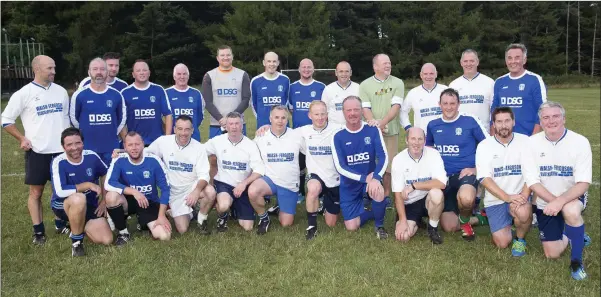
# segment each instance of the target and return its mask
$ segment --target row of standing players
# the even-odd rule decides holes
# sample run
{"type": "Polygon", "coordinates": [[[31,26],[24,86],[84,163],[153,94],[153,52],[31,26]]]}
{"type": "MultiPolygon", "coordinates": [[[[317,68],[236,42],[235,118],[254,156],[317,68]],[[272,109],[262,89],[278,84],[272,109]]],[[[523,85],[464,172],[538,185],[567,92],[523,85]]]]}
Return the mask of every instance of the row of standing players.
{"type": "MultiPolygon", "coordinates": [[[[115,131],[123,131],[120,138],[125,139],[124,126],[141,134],[146,145],[163,132],[162,121],[154,127],[144,120],[160,118],[159,114],[166,116],[166,127],[172,126],[168,111],[178,98],[181,103],[186,102],[186,94],[171,96],[159,91],[151,92],[154,87],[163,88],[148,82],[149,71],[147,63],[137,62],[134,66],[135,83],[123,90],[120,102],[92,96],[105,94],[109,89],[104,84],[114,71],[114,59],[106,58],[90,62],[90,87],[81,89],[73,97],[70,104],[71,120],[75,126],[80,125],[88,142],[97,141],[97,152],[108,163],[111,151],[102,151],[99,147],[108,144],[112,149],[116,146],[105,138],[115,131]],[[106,133],[99,129],[91,129],[112,125],[112,133],[106,133]],[[102,62],[108,63],[109,73],[103,72],[102,62]],[[103,107],[113,109],[113,113],[100,113],[103,107]],[[84,109],[95,111],[82,114],[84,109]],[[131,103],[126,109],[123,102],[131,103]]],[[[315,89],[307,92],[311,100],[322,97],[327,106],[331,122],[335,122],[342,110],[342,100],[357,91],[363,100],[361,112],[365,112],[364,118],[371,124],[380,128],[388,155],[395,155],[398,150],[399,121],[408,130],[408,110],[414,108],[414,124],[418,127],[429,127],[427,122],[434,118],[440,117],[443,112],[437,98],[444,87],[435,83],[436,71],[434,65],[425,63],[420,74],[424,84],[410,91],[405,100],[402,81],[390,75],[391,64],[387,55],[376,55],[373,60],[375,75],[364,82],[360,86],[350,81],[351,72],[349,63],[343,62],[339,63],[336,70],[338,81],[325,88],[324,94],[320,97],[315,89]]],[[[466,50],[460,59],[465,74],[450,85],[458,90],[461,107],[470,106],[481,119],[487,119],[491,106],[509,106],[515,111],[516,133],[533,134],[539,131],[537,109],[546,99],[546,89],[539,76],[524,69],[526,50],[522,45],[511,45],[506,52],[506,61],[510,73],[494,81],[477,72],[478,57],[476,51],[466,50]]],[[[276,81],[284,76],[277,73],[278,59],[274,52],[266,54],[264,60],[265,72],[249,82],[247,74],[231,65],[233,58],[230,47],[223,47],[218,50],[219,67],[209,72],[203,80],[204,100],[211,117],[211,136],[220,134],[226,122],[225,114],[228,110],[244,111],[245,98],[251,97],[258,124],[265,116],[265,111],[276,105],[293,102],[290,108],[308,108],[307,104],[291,101],[290,97],[297,92],[285,84],[276,81]],[[270,92],[280,92],[282,96],[270,96],[270,92]],[[249,88],[245,91],[247,81],[249,88]]],[[[178,65],[174,70],[175,87],[169,89],[191,91],[187,86],[188,72],[184,65],[178,65]]],[[[313,64],[306,58],[300,65],[301,80],[295,84],[309,87],[312,83],[313,64]]],[[[469,215],[462,216],[461,212],[449,226],[454,225],[462,229],[464,238],[473,238],[473,230],[468,227],[469,215]]],[[[435,140],[434,144],[444,158],[462,154],[457,145],[445,144],[435,140]]],[[[62,99],[58,99],[36,107],[36,112],[39,117],[60,112],[57,106],[62,99]]],[[[188,96],[188,103],[198,102],[201,107],[198,111],[187,108],[173,109],[176,115],[202,115],[202,98],[188,96]]],[[[387,197],[390,189],[390,165],[385,172],[376,176],[384,180],[383,194],[387,197]]],[[[52,84],[50,79],[46,85],[34,82],[34,86],[50,92],[52,84]]],[[[476,170],[463,174],[469,162],[465,162],[458,175],[474,176],[476,170]]],[[[10,126],[11,114],[3,112],[3,125],[10,126]]],[[[23,139],[27,139],[28,128],[25,124],[26,135],[18,138],[26,150],[23,139]]],[[[349,160],[358,158],[360,165],[365,155],[355,154],[349,160]]],[[[40,229],[32,213],[35,232],[40,229]]],[[[446,168],[452,180],[455,169],[446,168]]],[[[379,237],[385,237],[385,232],[382,228],[377,233],[379,237]]],[[[113,76],[111,84],[115,86],[120,81],[113,76]]],[[[13,123],[19,114],[12,110],[13,123]]],[[[454,134],[462,135],[460,126],[454,134]]],[[[450,230],[454,227],[445,228],[445,220],[443,215],[443,228],[450,230]]],[[[86,147],[94,148],[94,144],[86,143],[86,147]]],[[[171,128],[166,128],[166,134],[170,134],[171,128]]],[[[476,196],[471,190],[467,196],[476,196]]],[[[374,212],[381,207],[374,205],[374,212]]],[[[199,122],[194,122],[193,126],[198,127],[199,122]]],[[[482,124],[488,124],[488,120],[483,120],[482,124]]],[[[436,135],[437,131],[427,135],[436,135]]],[[[270,185],[271,193],[275,189],[270,185]]]]}

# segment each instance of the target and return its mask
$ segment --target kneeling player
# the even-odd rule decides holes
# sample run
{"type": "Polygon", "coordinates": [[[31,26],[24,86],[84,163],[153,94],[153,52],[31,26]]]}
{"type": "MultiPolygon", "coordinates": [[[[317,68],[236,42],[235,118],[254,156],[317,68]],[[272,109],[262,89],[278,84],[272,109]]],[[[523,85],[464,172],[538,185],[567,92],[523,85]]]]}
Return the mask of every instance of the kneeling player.
{"type": "Polygon", "coordinates": [[[247,231],[252,230],[255,216],[254,211],[248,196],[248,188],[251,183],[262,176],[265,171],[259,150],[256,144],[242,133],[243,125],[241,115],[237,112],[230,112],[226,117],[226,123],[227,133],[211,138],[205,145],[207,154],[216,156],[218,170],[214,180],[215,189],[217,194],[216,201],[216,209],[218,213],[217,232],[225,232],[228,228],[227,223],[230,207],[235,212],[241,227],[247,231]]]}
{"type": "Polygon", "coordinates": [[[81,256],[85,255],[83,242],[84,232],[92,242],[107,245],[112,244],[112,234],[104,215],[106,209],[104,200],[97,201],[101,190],[99,183],[99,178],[107,174],[107,166],[94,151],[83,150],[83,138],[79,129],[70,127],[64,130],[61,136],[61,143],[65,152],[53,159],[51,175],[53,190],[51,201],[51,207],[56,216],[65,221],[69,221],[71,226],[72,256],[81,256]]]}
{"type": "Polygon", "coordinates": [[[406,140],[407,148],[395,156],[392,163],[392,190],[395,196],[395,204],[397,209],[398,219],[395,230],[396,239],[405,242],[415,235],[418,228],[418,224],[424,216],[429,216],[428,233],[431,241],[435,244],[440,244],[444,241],[438,232],[438,225],[443,209],[443,193],[447,180],[446,173],[442,159],[438,151],[429,147],[425,147],[425,132],[420,128],[415,127],[407,129],[406,140]]]}
{"type": "Polygon", "coordinates": [[[531,203],[527,200],[530,194],[529,186],[537,180],[537,173],[530,149],[529,139],[525,135],[512,132],[515,125],[514,115],[512,109],[508,107],[499,107],[494,110],[492,114],[494,137],[483,140],[478,146],[476,154],[476,165],[478,178],[487,190],[484,199],[484,204],[492,235],[493,243],[500,248],[506,248],[512,243],[512,256],[519,257],[525,255],[526,249],[525,237],[530,227],[532,219],[531,203]],[[512,221],[516,228],[515,237],[512,242],[512,233],[511,229],[512,221]]]}
{"type": "Polygon", "coordinates": [[[376,238],[385,239],[389,236],[384,227],[384,220],[386,209],[386,203],[384,199],[384,190],[381,181],[388,164],[388,157],[381,132],[378,127],[370,127],[362,121],[363,112],[361,106],[361,98],[354,96],[349,96],[343,100],[343,111],[346,122],[346,129],[338,131],[333,137],[332,146],[332,152],[336,168],[341,175],[340,192],[340,206],[347,230],[356,230],[370,220],[375,218],[376,238]],[[372,200],[372,211],[365,210],[363,206],[363,197],[366,193],[372,200]]]}
{"type": "Polygon", "coordinates": [[[126,223],[125,211],[129,214],[137,214],[138,222],[142,229],[149,228],[154,239],[167,240],[171,239],[171,226],[166,216],[166,212],[170,194],[170,187],[166,177],[165,166],[157,156],[144,152],[144,143],[141,136],[136,131],[129,131],[124,140],[124,146],[127,153],[119,155],[111,164],[105,182],[105,187],[107,191],[106,203],[108,212],[114,223],[115,227],[119,233],[115,245],[124,246],[129,242],[130,238],[126,223]],[[162,191],[159,199],[157,187],[162,191]]]}

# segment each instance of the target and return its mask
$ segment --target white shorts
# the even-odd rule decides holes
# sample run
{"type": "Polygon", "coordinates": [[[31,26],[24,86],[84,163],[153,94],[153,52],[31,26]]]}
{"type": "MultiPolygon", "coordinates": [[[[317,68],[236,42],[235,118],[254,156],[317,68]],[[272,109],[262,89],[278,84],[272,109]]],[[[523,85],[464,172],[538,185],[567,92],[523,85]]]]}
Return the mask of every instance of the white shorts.
{"type": "Polygon", "coordinates": [[[193,191],[195,187],[196,186],[192,187],[188,190],[178,195],[174,195],[170,197],[169,205],[171,210],[171,215],[172,217],[176,217],[184,215],[187,215],[193,212],[193,208],[190,207],[186,205],[186,199],[187,195],[193,191]]]}

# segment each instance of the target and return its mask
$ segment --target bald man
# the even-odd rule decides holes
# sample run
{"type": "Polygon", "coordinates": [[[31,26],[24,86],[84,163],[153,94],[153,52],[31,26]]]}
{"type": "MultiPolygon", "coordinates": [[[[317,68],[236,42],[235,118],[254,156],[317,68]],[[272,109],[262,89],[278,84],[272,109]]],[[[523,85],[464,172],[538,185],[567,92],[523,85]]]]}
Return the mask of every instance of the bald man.
{"type": "Polygon", "coordinates": [[[342,109],[342,101],[349,96],[359,96],[359,84],[351,81],[352,71],[351,66],[347,61],[342,61],[337,64],[335,72],[337,79],[338,80],[326,86],[322,94],[322,100],[327,105],[328,120],[331,122],[342,125],[346,125],[342,109]]]}
{"type": "Polygon", "coordinates": [[[171,106],[167,95],[162,86],[153,83],[149,81],[150,72],[148,64],[143,60],[137,60],[133,66],[133,70],[132,75],[135,80],[134,83],[122,90],[127,109],[127,121],[126,119],[127,130],[138,132],[142,138],[146,147],[159,137],[163,135],[168,135],[172,134],[173,122],[171,106]]]}
{"type": "Polygon", "coordinates": [[[438,103],[441,92],[449,87],[436,83],[437,73],[435,65],[431,63],[425,63],[422,67],[420,73],[420,79],[422,80],[422,84],[410,90],[406,97],[401,109],[401,124],[404,128],[406,130],[412,127],[412,126],[418,127],[425,131],[429,122],[435,119],[440,118],[442,113],[438,103]],[[411,109],[413,108],[414,116],[413,126],[409,119],[409,113],[411,109]]]}
{"type": "MultiPolygon", "coordinates": [[[[50,171],[52,159],[63,151],[60,140],[62,131],[70,126],[69,119],[69,97],[67,91],[57,84],[53,83],[55,76],[55,63],[53,59],[47,56],[41,55],[35,57],[32,61],[32,66],[34,73],[34,80],[20,89],[11,96],[7,105],[2,114],[2,127],[20,143],[20,147],[25,153],[25,184],[29,186],[29,195],[27,204],[33,225],[33,243],[37,245],[43,245],[46,239],[43,221],[41,198],[47,181],[51,180],[50,171]],[[21,133],[15,124],[18,117],[21,117],[25,135],[21,133]]],[[[70,233],[65,221],[56,219],[55,223],[57,233],[70,233]]]]}
{"type": "Polygon", "coordinates": [[[252,79],[250,84],[251,94],[251,106],[256,119],[257,129],[262,126],[270,123],[269,118],[271,109],[275,106],[287,105],[288,101],[288,92],[290,85],[290,79],[285,75],[277,71],[280,62],[277,54],[273,52],[267,52],[264,56],[263,64],[264,68],[264,72],[256,76],[252,79]]]}
{"type": "Polygon", "coordinates": [[[200,142],[201,138],[199,127],[203,121],[205,104],[201,93],[199,90],[188,85],[190,75],[188,67],[184,64],[180,63],[175,66],[173,72],[174,85],[166,89],[167,96],[173,113],[174,129],[177,118],[182,115],[189,116],[192,120],[192,125],[194,130],[192,133],[192,138],[200,142]]]}
{"type": "Polygon", "coordinates": [[[444,206],[444,200],[443,190],[448,182],[442,158],[436,149],[429,147],[425,147],[425,131],[417,126],[407,130],[405,141],[408,147],[395,156],[392,162],[392,190],[395,196],[395,202],[397,213],[395,232],[396,239],[405,242],[415,235],[422,217],[428,216],[429,220],[427,229],[430,240],[435,244],[441,244],[443,240],[438,231],[438,225],[444,206]]]}

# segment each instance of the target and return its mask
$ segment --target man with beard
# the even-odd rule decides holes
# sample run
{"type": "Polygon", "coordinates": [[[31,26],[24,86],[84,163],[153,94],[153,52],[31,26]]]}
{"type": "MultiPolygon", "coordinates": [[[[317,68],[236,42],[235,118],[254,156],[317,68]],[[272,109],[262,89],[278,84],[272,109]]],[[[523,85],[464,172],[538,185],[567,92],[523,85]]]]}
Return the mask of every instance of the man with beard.
{"type": "Polygon", "coordinates": [[[263,65],[265,71],[261,74],[253,78],[250,83],[251,95],[251,106],[256,119],[256,127],[257,129],[269,123],[270,112],[273,106],[286,105],[288,102],[288,97],[290,82],[288,77],[277,71],[280,62],[277,54],[273,52],[269,52],[264,55],[263,65]]]}
{"type": "Polygon", "coordinates": [[[119,147],[119,141],[125,136],[126,106],[123,97],[118,91],[111,87],[107,86],[107,66],[105,61],[100,58],[95,58],[90,62],[88,72],[91,79],[88,87],[81,89],[72,95],[70,107],[70,116],[73,126],[80,129],[84,139],[84,148],[96,152],[102,159],[105,164],[110,164],[112,151],[119,147]]]}
{"type": "Polygon", "coordinates": [[[327,109],[328,121],[331,123],[335,123],[343,126],[345,123],[342,107],[342,101],[347,97],[352,95],[359,96],[359,84],[351,81],[352,71],[350,64],[346,61],[342,61],[337,64],[335,72],[337,79],[338,80],[326,86],[322,94],[322,101],[326,102],[327,109]]]}
{"type": "Polygon", "coordinates": [[[107,191],[106,200],[107,209],[116,229],[119,233],[115,244],[119,247],[125,246],[130,240],[130,235],[127,227],[125,213],[132,214],[137,214],[138,222],[142,229],[150,229],[153,238],[161,240],[169,240],[171,236],[171,226],[166,216],[166,212],[170,197],[170,187],[165,166],[158,156],[144,152],[144,143],[141,136],[136,131],[129,131],[124,140],[125,153],[119,155],[111,164],[105,182],[105,187],[107,191]],[[158,191],[159,187],[161,191],[160,198],[158,191]]]}
{"type": "Polygon", "coordinates": [[[53,193],[51,201],[51,208],[57,217],[70,222],[71,232],[70,236],[72,243],[72,257],[83,256],[85,252],[83,243],[84,233],[94,243],[108,245],[112,243],[113,235],[105,218],[106,207],[105,202],[100,195],[99,179],[107,174],[107,166],[96,153],[90,150],[84,150],[83,137],[78,129],[72,127],[64,130],[61,136],[61,143],[65,151],[52,160],[52,177],[53,193]]]}
{"type": "Polygon", "coordinates": [[[528,136],[513,132],[515,121],[512,109],[508,107],[497,107],[492,114],[493,128],[495,132],[493,137],[485,139],[478,145],[476,153],[476,164],[477,178],[487,191],[484,198],[484,204],[490,227],[493,243],[499,248],[506,248],[512,243],[511,253],[515,257],[525,256],[526,251],[526,244],[525,237],[530,228],[532,217],[531,203],[527,200],[530,194],[529,187],[536,182],[538,173],[531,151],[528,136]],[[515,236],[512,241],[512,222],[516,229],[515,236]]]}
{"type": "Polygon", "coordinates": [[[410,110],[413,109],[414,117],[413,126],[421,129],[425,131],[429,122],[434,119],[440,118],[441,114],[439,104],[440,93],[449,87],[436,83],[437,73],[435,65],[431,63],[427,63],[422,66],[420,73],[420,77],[422,81],[422,85],[415,87],[409,91],[403,103],[400,114],[401,124],[404,128],[406,130],[412,127],[409,117],[410,110]]]}
{"type": "MultiPolygon", "coordinates": [[[[124,88],[128,86],[127,82],[120,79],[117,76],[119,72],[120,62],[120,57],[118,53],[108,52],[103,55],[102,59],[106,62],[108,70],[108,76],[106,80],[107,85],[119,91],[123,90],[124,88]]],[[[92,80],[92,77],[85,77],[79,84],[79,90],[81,90],[90,84],[92,80]]]]}
{"type": "Polygon", "coordinates": [[[172,135],[173,121],[171,108],[168,97],[164,89],[159,85],[149,81],[150,72],[148,64],[142,60],[137,60],[133,66],[133,70],[132,74],[135,80],[134,83],[121,91],[127,107],[126,123],[128,131],[136,131],[143,139],[145,147],[162,135],[172,135]]]}
{"type": "Polygon", "coordinates": [[[189,86],[188,83],[190,75],[188,67],[184,64],[179,63],[174,67],[173,76],[176,85],[166,89],[166,92],[169,99],[174,118],[174,129],[175,127],[175,122],[179,116],[184,115],[189,116],[192,120],[193,131],[192,138],[200,142],[201,140],[199,129],[204,117],[204,100],[201,93],[198,89],[189,86]]]}
{"type": "MultiPolygon", "coordinates": [[[[2,127],[20,143],[20,147],[25,153],[25,184],[29,186],[29,195],[27,204],[33,225],[33,244],[42,245],[46,242],[45,229],[43,222],[41,198],[46,184],[51,178],[50,174],[51,160],[63,151],[60,141],[62,131],[70,126],[68,109],[69,103],[69,97],[67,91],[62,87],[54,83],[55,73],[55,63],[53,59],[47,56],[41,55],[35,57],[31,62],[34,73],[34,80],[12,95],[2,114],[2,127]],[[18,117],[21,117],[25,135],[20,132],[15,124],[18,117]]],[[[57,218],[55,222],[56,233],[64,233],[69,231],[66,226],[66,222],[57,218]]]]}

